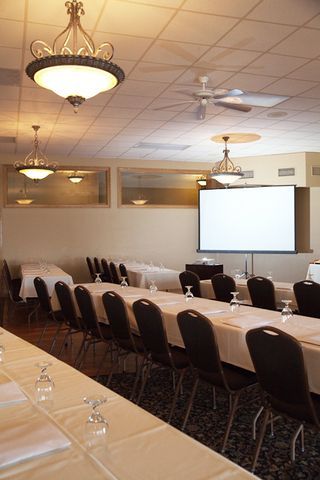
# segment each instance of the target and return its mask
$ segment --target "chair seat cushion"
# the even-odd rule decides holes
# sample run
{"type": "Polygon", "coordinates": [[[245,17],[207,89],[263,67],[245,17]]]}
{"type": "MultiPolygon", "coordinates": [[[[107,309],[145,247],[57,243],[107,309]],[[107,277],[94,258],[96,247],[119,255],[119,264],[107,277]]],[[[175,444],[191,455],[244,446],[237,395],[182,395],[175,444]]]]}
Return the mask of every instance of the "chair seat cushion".
{"type": "Polygon", "coordinates": [[[105,323],[99,322],[99,328],[101,333],[101,337],[98,329],[94,329],[92,332],[93,336],[100,338],[102,337],[103,340],[112,340],[113,336],[112,337],[111,327],[105,323]]]}
{"type": "Polygon", "coordinates": [[[120,347],[125,350],[134,352],[136,351],[142,354],[145,350],[141,337],[138,335],[133,334],[132,336],[134,344],[133,346],[132,343],[130,339],[128,338],[117,338],[117,341],[120,347]]]}
{"type": "Polygon", "coordinates": [[[19,295],[20,290],[21,286],[21,279],[19,278],[14,278],[16,279],[12,279],[12,284],[11,282],[12,288],[12,293],[11,291],[13,301],[16,302],[23,302],[23,300],[19,295]]]}
{"type": "MultiPolygon", "coordinates": [[[[189,359],[184,349],[182,348],[169,346],[169,349],[171,353],[171,357],[173,362],[174,367],[178,369],[182,369],[187,368],[190,364],[189,359]]],[[[167,356],[167,355],[152,353],[152,358],[154,362],[160,363],[166,366],[170,367],[172,366],[170,360],[167,356]]]]}
{"type": "MultiPolygon", "coordinates": [[[[258,382],[257,381],[255,373],[249,371],[233,365],[223,362],[222,363],[223,370],[227,384],[230,390],[234,391],[242,389],[254,384],[258,382]]],[[[221,380],[220,375],[210,372],[203,371],[198,371],[200,378],[204,380],[213,385],[223,387],[225,386],[221,380]]]]}

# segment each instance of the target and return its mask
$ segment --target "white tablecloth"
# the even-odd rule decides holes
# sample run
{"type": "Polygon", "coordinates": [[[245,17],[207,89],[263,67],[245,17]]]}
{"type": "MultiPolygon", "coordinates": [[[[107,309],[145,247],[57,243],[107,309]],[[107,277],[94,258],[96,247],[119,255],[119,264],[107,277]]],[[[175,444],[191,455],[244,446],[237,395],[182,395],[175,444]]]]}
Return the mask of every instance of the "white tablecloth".
{"type": "Polygon", "coordinates": [[[149,288],[152,279],[155,283],[155,284],[159,290],[177,290],[181,288],[179,278],[179,274],[180,272],[173,270],[165,268],[161,269],[158,267],[149,268],[147,267],[127,267],[129,281],[130,285],[137,287],[144,288],[149,288]]]}
{"type": "MultiPolygon", "coordinates": [[[[281,300],[291,300],[291,304],[290,306],[293,310],[297,309],[297,305],[293,289],[293,284],[284,282],[274,282],[276,302],[281,309],[284,305],[281,300]]],[[[238,298],[242,300],[247,304],[251,304],[250,295],[247,286],[247,279],[236,279],[236,288],[239,293],[238,298]]],[[[211,280],[201,280],[201,293],[204,298],[215,298],[214,292],[212,287],[211,280]]]]}
{"type": "Polygon", "coordinates": [[[320,283],[320,264],[310,264],[308,268],[307,276],[306,278],[310,280],[312,280],[318,283],[320,283]]]}
{"type": "MultiPolygon", "coordinates": [[[[222,360],[246,369],[253,370],[252,364],[245,340],[246,332],[251,328],[269,324],[287,332],[302,342],[309,380],[310,387],[313,392],[320,394],[320,371],[319,367],[320,357],[320,324],[319,319],[295,315],[288,323],[282,324],[280,312],[271,311],[247,306],[241,306],[237,314],[230,312],[228,303],[202,298],[194,298],[187,303],[183,295],[166,292],[158,292],[152,295],[148,290],[131,287],[122,288],[118,285],[105,283],[97,285],[92,283],[85,286],[91,291],[98,317],[103,321],[107,321],[102,301],[102,295],[105,291],[112,290],[116,291],[124,298],[129,310],[129,318],[133,328],[137,330],[137,328],[132,309],[132,304],[139,298],[148,298],[156,303],[163,311],[166,324],[168,338],[170,343],[184,347],[176,319],[177,313],[188,308],[194,309],[207,316],[215,326],[220,353],[222,360]]],[[[52,299],[53,309],[59,309],[59,304],[54,293],[52,299]]]]}
{"type": "Polygon", "coordinates": [[[2,469],[0,475],[2,479],[29,480],[102,480],[211,480],[215,479],[232,480],[247,480],[257,478],[220,455],[194,440],[106,388],[60,361],[8,332],[4,331],[0,341],[6,345],[6,363],[0,367],[0,375],[16,382],[28,397],[28,401],[20,404],[0,409],[0,421],[2,426],[16,428],[22,421],[29,422],[31,432],[33,424],[46,419],[59,429],[72,443],[67,449],[44,456],[37,456],[15,465],[2,469]],[[108,402],[99,409],[107,420],[110,426],[106,444],[88,452],[84,442],[84,425],[91,411],[90,407],[83,402],[83,396],[93,396],[98,394],[107,395],[108,402]],[[39,373],[36,363],[44,359],[52,361],[49,371],[55,383],[54,399],[52,409],[48,415],[34,404],[34,382],[39,373]]]}
{"type": "Polygon", "coordinates": [[[22,281],[19,295],[23,299],[37,297],[33,282],[35,277],[39,276],[46,282],[49,294],[51,296],[54,289],[54,286],[57,281],[64,281],[66,284],[71,285],[73,284],[73,280],[71,276],[55,265],[51,264],[47,265],[46,269],[41,269],[39,264],[21,264],[21,273],[22,281]]]}

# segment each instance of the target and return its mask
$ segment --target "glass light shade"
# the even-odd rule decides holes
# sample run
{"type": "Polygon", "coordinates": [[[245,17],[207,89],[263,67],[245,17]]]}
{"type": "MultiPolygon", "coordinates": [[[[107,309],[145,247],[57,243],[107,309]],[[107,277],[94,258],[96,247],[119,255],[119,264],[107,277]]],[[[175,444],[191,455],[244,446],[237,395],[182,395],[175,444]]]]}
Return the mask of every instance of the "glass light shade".
{"type": "Polygon", "coordinates": [[[18,203],[20,205],[27,205],[31,204],[34,200],[34,199],[23,198],[21,199],[16,199],[16,203],[18,203]]]}
{"type": "Polygon", "coordinates": [[[220,183],[227,186],[242,178],[243,174],[241,173],[231,173],[226,172],[224,173],[213,173],[209,174],[209,178],[216,180],[220,183]]]}
{"type": "Polygon", "coordinates": [[[206,178],[199,178],[198,180],[197,178],[197,183],[201,186],[206,186],[207,182],[206,178]]]}
{"type": "Polygon", "coordinates": [[[22,168],[18,170],[18,171],[26,176],[31,179],[36,181],[41,180],[54,173],[54,170],[42,168],[38,168],[26,167],[27,168],[22,168]]]}
{"type": "Polygon", "coordinates": [[[78,96],[87,99],[92,97],[100,93],[111,89],[117,85],[118,81],[116,77],[111,73],[104,70],[82,65],[61,65],[48,67],[40,70],[35,73],[34,78],[35,82],[42,87],[51,90],[58,95],[64,98],[71,96],[78,96]]]}
{"type": "Polygon", "coordinates": [[[82,175],[77,174],[73,174],[68,176],[69,181],[75,184],[77,184],[81,182],[83,180],[84,176],[82,175]]]}
{"type": "Polygon", "coordinates": [[[148,201],[149,200],[143,199],[134,199],[136,200],[131,200],[132,203],[139,206],[145,205],[148,201]]]}

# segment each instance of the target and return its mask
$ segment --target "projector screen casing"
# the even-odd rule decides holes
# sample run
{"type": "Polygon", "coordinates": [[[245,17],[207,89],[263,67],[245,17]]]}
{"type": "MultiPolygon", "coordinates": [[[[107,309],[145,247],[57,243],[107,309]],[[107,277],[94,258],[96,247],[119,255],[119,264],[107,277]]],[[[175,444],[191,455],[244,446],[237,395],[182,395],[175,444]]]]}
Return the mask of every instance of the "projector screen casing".
{"type": "Polygon", "coordinates": [[[199,228],[199,243],[198,252],[245,253],[297,253],[296,248],[296,193],[295,186],[288,185],[284,186],[252,187],[240,187],[224,189],[207,189],[199,190],[199,212],[198,216],[199,228]]]}

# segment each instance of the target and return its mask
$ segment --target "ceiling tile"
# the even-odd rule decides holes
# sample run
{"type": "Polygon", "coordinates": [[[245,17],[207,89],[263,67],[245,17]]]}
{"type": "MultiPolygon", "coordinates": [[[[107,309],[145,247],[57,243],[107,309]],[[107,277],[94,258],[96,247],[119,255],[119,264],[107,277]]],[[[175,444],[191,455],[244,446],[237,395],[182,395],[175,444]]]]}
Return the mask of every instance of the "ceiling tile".
{"type": "Polygon", "coordinates": [[[148,97],[152,97],[157,96],[161,93],[168,87],[168,83],[163,83],[149,82],[133,80],[129,78],[122,84],[118,90],[119,94],[124,95],[138,95],[148,97]]]}
{"type": "Polygon", "coordinates": [[[173,65],[142,62],[140,62],[134,70],[129,74],[129,78],[135,80],[139,80],[159,82],[171,82],[184,73],[185,69],[186,68],[173,65]]]}
{"type": "Polygon", "coordinates": [[[317,57],[320,53],[319,31],[311,29],[304,28],[300,28],[299,30],[293,33],[288,37],[271,50],[272,53],[276,53],[295,56],[308,58],[312,58],[317,57]]]}
{"type": "Polygon", "coordinates": [[[1,86],[0,91],[0,99],[11,100],[18,100],[19,96],[19,89],[18,87],[6,86],[1,86]]]}
{"type": "MultiPolygon", "coordinates": [[[[264,75],[271,75],[280,77],[286,75],[296,69],[302,65],[306,63],[307,60],[303,58],[293,57],[266,53],[256,60],[251,63],[250,65],[243,69],[244,72],[256,74],[257,73],[264,75]]],[[[296,78],[301,78],[299,77],[293,77],[296,78]]]]}
{"type": "MultiPolygon", "coordinates": [[[[154,5],[157,6],[167,7],[178,8],[183,2],[183,0],[148,0],[148,4],[154,5]]],[[[147,2],[144,0],[127,0],[128,2],[139,3],[145,4],[147,2]]]]}
{"type": "Polygon", "coordinates": [[[177,113],[177,112],[170,111],[166,110],[160,110],[156,111],[151,109],[149,110],[145,110],[141,113],[139,114],[137,118],[139,119],[148,120],[148,119],[153,120],[169,120],[174,117],[177,113]]]}
{"type": "Polygon", "coordinates": [[[172,20],[160,35],[160,38],[177,41],[203,44],[204,45],[211,45],[217,41],[223,35],[236,23],[235,19],[210,15],[180,11],[172,20]]]}
{"type": "Polygon", "coordinates": [[[320,29],[320,15],[318,15],[315,17],[309,22],[304,26],[312,28],[316,28],[320,29]]]}
{"type": "Polygon", "coordinates": [[[196,66],[206,68],[209,70],[216,69],[227,71],[237,71],[245,67],[260,55],[258,52],[253,52],[244,50],[240,50],[230,49],[219,47],[213,47],[200,59],[196,62],[196,66]]]}
{"type": "Polygon", "coordinates": [[[1,68],[12,69],[16,69],[20,70],[21,66],[22,57],[22,53],[21,49],[4,47],[0,47],[0,62],[1,68]]]}
{"type": "Polygon", "coordinates": [[[238,73],[233,76],[223,83],[226,88],[236,88],[248,91],[255,92],[260,90],[268,85],[273,82],[277,78],[258,75],[254,75],[243,73],[238,73]]]}
{"type": "Polygon", "coordinates": [[[294,25],[302,25],[308,21],[314,16],[320,13],[320,5],[318,1],[312,0],[308,0],[308,8],[305,8],[305,2],[300,0],[277,0],[264,0],[248,14],[248,18],[250,18],[267,22],[294,25]]]}
{"type": "Polygon", "coordinates": [[[193,67],[186,70],[176,81],[177,84],[185,84],[185,85],[189,84],[195,86],[199,86],[200,81],[199,80],[199,76],[208,76],[209,80],[208,79],[208,84],[211,88],[215,88],[221,85],[221,83],[232,76],[232,72],[220,71],[216,70],[212,71],[206,68],[199,68],[193,67]]]}
{"type": "Polygon", "coordinates": [[[10,20],[6,20],[0,19],[0,29],[1,33],[0,40],[0,46],[4,47],[17,48],[22,48],[23,40],[23,29],[24,27],[23,22],[19,22],[10,20]]]}
{"type": "Polygon", "coordinates": [[[97,46],[105,42],[109,42],[113,45],[114,49],[114,54],[113,61],[117,62],[117,59],[126,59],[131,61],[135,60],[139,60],[144,53],[150,45],[152,43],[152,39],[135,36],[135,37],[128,35],[120,35],[112,33],[108,33],[96,32],[93,37],[96,46],[97,46]]]}
{"type": "Polygon", "coordinates": [[[185,10],[189,10],[218,15],[223,15],[235,17],[241,17],[247,14],[260,0],[241,0],[243,1],[235,0],[222,1],[220,0],[186,0],[182,8],[185,10]]]}
{"type": "Polygon", "coordinates": [[[268,93],[280,95],[292,96],[301,94],[315,85],[315,82],[309,82],[300,80],[286,79],[285,78],[275,82],[271,85],[267,87],[262,90],[263,92],[268,93]]]}
{"type": "Polygon", "coordinates": [[[108,105],[112,107],[129,108],[142,108],[146,107],[150,102],[151,104],[151,99],[150,97],[146,97],[126,95],[117,94],[111,99],[108,105]]]}
{"type": "Polygon", "coordinates": [[[53,43],[56,36],[61,33],[61,27],[56,26],[39,24],[35,23],[28,23],[27,26],[25,43],[28,49],[32,41],[39,40],[43,41],[51,47],[53,46],[53,43]]]}
{"type": "Polygon", "coordinates": [[[118,2],[115,0],[110,0],[107,4],[107,6],[99,21],[97,30],[102,31],[106,31],[123,34],[149,37],[154,39],[166,25],[174,13],[174,10],[141,4],[136,3],[132,4],[125,2],[118,2]]]}
{"type": "Polygon", "coordinates": [[[21,101],[20,106],[20,111],[23,112],[27,113],[27,112],[31,113],[35,112],[39,113],[44,112],[52,114],[56,114],[60,112],[61,108],[61,106],[59,103],[47,102],[44,103],[35,101],[21,101]]]}
{"type": "Polygon", "coordinates": [[[262,52],[270,48],[284,38],[294,30],[294,28],[290,27],[245,20],[243,20],[238,24],[225,36],[216,44],[218,45],[233,48],[260,51],[262,52]]]}
{"type": "Polygon", "coordinates": [[[315,122],[319,122],[320,120],[320,113],[316,112],[300,112],[295,115],[296,116],[291,117],[292,122],[293,121],[304,122],[311,122],[309,123],[315,122]]]}
{"type": "Polygon", "coordinates": [[[144,56],[143,61],[167,64],[179,65],[183,65],[187,66],[192,64],[198,60],[208,48],[207,46],[199,45],[188,43],[171,42],[163,40],[157,40],[144,56]]]}
{"type": "Polygon", "coordinates": [[[131,108],[115,108],[108,105],[107,105],[100,114],[100,117],[108,117],[113,118],[117,117],[119,119],[131,119],[137,116],[141,110],[142,109],[135,108],[137,109],[131,108]]]}
{"type": "Polygon", "coordinates": [[[309,80],[311,81],[316,79],[320,79],[320,62],[319,60],[315,60],[308,63],[307,64],[288,75],[289,78],[294,78],[304,80],[309,80]]]}

